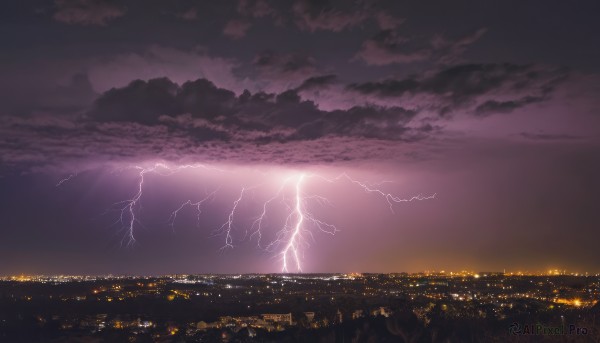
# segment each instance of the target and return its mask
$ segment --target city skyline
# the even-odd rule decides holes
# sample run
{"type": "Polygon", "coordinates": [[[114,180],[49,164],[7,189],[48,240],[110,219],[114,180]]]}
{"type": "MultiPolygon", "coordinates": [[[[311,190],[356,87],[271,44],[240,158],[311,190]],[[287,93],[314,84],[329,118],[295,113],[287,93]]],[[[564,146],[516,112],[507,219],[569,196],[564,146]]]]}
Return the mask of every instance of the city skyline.
{"type": "Polygon", "coordinates": [[[596,250],[600,224],[600,101],[600,26],[594,16],[600,6],[590,1],[573,5],[558,1],[485,3],[432,1],[417,4],[392,1],[290,1],[242,0],[211,3],[172,1],[42,0],[29,2],[10,1],[2,4],[0,107],[0,260],[0,275],[134,275],[288,273],[386,273],[452,270],[600,273],[596,250]]]}
{"type": "Polygon", "coordinates": [[[65,277],[0,279],[0,291],[4,318],[0,326],[0,337],[15,340],[37,336],[124,341],[144,341],[150,338],[168,341],[285,341],[288,336],[310,341],[335,341],[341,337],[345,339],[402,342],[420,339],[428,342],[467,341],[474,336],[482,341],[513,340],[520,336],[536,336],[551,341],[568,339],[579,342],[594,341],[599,335],[597,318],[600,287],[598,276],[567,275],[509,276],[501,273],[448,275],[363,274],[190,275],[174,275],[158,277],[65,277]],[[22,310],[16,316],[13,311],[14,307],[22,310]]]}

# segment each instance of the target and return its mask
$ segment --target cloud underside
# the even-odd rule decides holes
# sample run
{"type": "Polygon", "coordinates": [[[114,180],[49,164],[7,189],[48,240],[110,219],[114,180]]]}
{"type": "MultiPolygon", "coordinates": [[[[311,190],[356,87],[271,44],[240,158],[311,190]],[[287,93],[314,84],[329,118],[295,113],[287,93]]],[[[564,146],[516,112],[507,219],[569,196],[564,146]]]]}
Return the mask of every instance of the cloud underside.
{"type": "Polygon", "coordinates": [[[505,63],[503,64],[465,64],[453,66],[420,76],[401,79],[389,79],[375,82],[357,83],[348,85],[345,89],[364,96],[382,100],[388,100],[404,99],[406,104],[417,98],[422,103],[427,102],[430,109],[435,111],[440,115],[451,114],[458,111],[466,112],[476,116],[485,116],[500,113],[508,113],[531,104],[547,100],[561,83],[567,79],[569,71],[563,68],[545,67],[533,65],[520,65],[505,63]]]}
{"type": "MultiPolygon", "coordinates": [[[[375,35],[363,42],[361,48],[354,59],[362,60],[369,65],[383,65],[419,62],[427,60],[441,64],[447,64],[456,63],[467,48],[483,37],[488,30],[485,28],[481,28],[464,36],[453,39],[449,39],[441,35],[435,35],[431,37],[409,37],[401,34],[396,30],[394,25],[390,24],[390,20],[384,16],[385,20],[380,25],[383,29],[375,35]]],[[[401,22],[395,25],[400,25],[401,22]]]]}
{"type": "Polygon", "coordinates": [[[126,7],[115,1],[105,0],[55,0],[55,4],[56,10],[53,17],[56,21],[68,24],[75,24],[87,26],[104,26],[109,22],[123,16],[126,12],[126,7]]]}
{"type": "MultiPolygon", "coordinates": [[[[411,78],[340,86],[335,75],[325,75],[308,78],[297,87],[280,93],[251,92],[245,91],[238,95],[230,90],[218,87],[208,80],[200,79],[179,85],[166,78],[133,81],[127,86],[106,91],[96,99],[92,107],[76,117],[50,115],[27,118],[4,117],[0,126],[2,163],[4,169],[60,167],[64,163],[86,162],[133,161],[143,159],[221,161],[286,164],[303,163],[331,163],[347,161],[396,158],[409,152],[404,148],[414,142],[435,138],[444,122],[456,115],[479,117],[505,113],[548,99],[555,88],[567,75],[566,70],[506,64],[471,64],[453,67],[411,78]],[[319,107],[319,100],[305,100],[303,93],[334,87],[341,96],[352,97],[359,104],[348,108],[324,110],[319,107]]],[[[266,56],[256,64],[271,65],[271,56],[266,56]]]]}

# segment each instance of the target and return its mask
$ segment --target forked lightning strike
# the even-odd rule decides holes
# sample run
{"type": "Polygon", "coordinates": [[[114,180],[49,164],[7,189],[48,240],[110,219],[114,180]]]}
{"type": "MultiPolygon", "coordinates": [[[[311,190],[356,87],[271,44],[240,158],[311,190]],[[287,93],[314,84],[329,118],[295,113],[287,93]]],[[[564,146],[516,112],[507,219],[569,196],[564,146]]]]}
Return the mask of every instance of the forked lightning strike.
{"type": "MultiPolygon", "coordinates": [[[[355,180],[345,173],[333,178],[329,178],[316,174],[298,173],[283,180],[274,195],[266,200],[262,205],[262,211],[250,226],[250,240],[255,239],[259,248],[274,254],[281,259],[282,267],[282,272],[302,272],[302,253],[310,244],[310,240],[314,241],[313,230],[333,235],[340,230],[333,225],[325,222],[314,217],[309,210],[314,205],[325,205],[330,204],[328,199],[319,195],[306,193],[303,188],[308,179],[314,178],[323,182],[332,183],[346,181],[361,188],[367,193],[373,194],[382,198],[387,202],[392,212],[394,203],[426,200],[435,198],[436,194],[427,196],[419,195],[408,198],[401,198],[382,190],[376,186],[355,180]],[[275,238],[266,244],[263,241],[266,217],[272,212],[271,208],[276,200],[280,200],[285,208],[287,215],[282,227],[274,234],[275,238]]],[[[171,167],[163,163],[157,163],[149,167],[135,167],[139,172],[137,191],[132,198],[114,204],[120,212],[119,220],[125,232],[120,244],[130,246],[136,242],[134,231],[136,223],[140,223],[136,214],[141,207],[140,203],[143,195],[146,174],[155,173],[164,176],[170,176],[185,169],[194,169],[199,168],[221,172],[226,171],[201,164],[190,164],[171,167]]],[[[225,236],[224,244],[221,249],[234,248],[234,221],[241,202],[245,199],[246,193],[254,191],[262,185],[248,187],[242,187],[238,197],[234,200],[226,221],[214,233],[225,236]]],[[[171,213],[169,223],[173,228],[178,215],[185,207],[192,207],[196,209],[198,226],[203,205],[216,197],[217,189],[197,201],[187,200],[171,213]]],[[[70,175],[67,179],[61,180],[57,186],[71,179],[74,175],[70,175]]]]}
{"type": "MultiPolygon", "coordinates": [[[[138,192],[130,199],[115,203],[114,206],[123,205],[120,209],[120,222],[125,233],[121,241],[121,245],[132,246],[136,241],[134,231],[134,226],[137,221],[135,209],[140,207],[140,200],[143,194],[144,178],[145,174],[153,172],[163,176],[169,176],[184,169],[198,169],[198,168],[221,171],[221,170],[201,164],[192,164],[182,165],[172,168],[163,163],[157,163],[152,166],[153,167],[145,168],[137,166],[135,167],[139,172],[138,192]]],[[[172,216],[174,221],[178,211],[176,210],[172,216]]],[[[197,205],[198,209],[201,205],[197,205]]],[[[203,199],[200,203],[204,202],[203,199]]]]}
{"type": "Polygon", "coordinates": [[[301,236],[302,225],[304,221],[305,217],[303,210],[301,194],[301,185],[304,178],[304,174],[301,174],[296,184],[295,189],[296,190],[295,201],[296,206],[293,213],[296,217],[296,221],[290,237],[285,247],[281,253],[283,261],[283,272],[289,272],[287,264],[288,260],[288,253],[292,256],[296,262],[297,271],[302,271],[298,252],[301,236]]]}
{"type": "Polygon", "coordinates": [[[197,225],[200,226],[200,216],[202,213],[202,205],[206,202],[213,199],[217,191],[216,190],[206,195],[206,197],[196,202],[192,202],[192,200],[189,200],[180,205],[177,209],[173,211],[169,219],[170,226],[173,228],[179,212],[183,210],[186,206],[195,207],[197,214],[197,225]]]}
{"type": "Polygon", "coordinates": [[[329,182],[334,182],[344,178],[350,182],[357,185],[362,188],[365,192],[370,193],[374,193],[383,197],[384,197],[387,202],[393,214],[393,203],[410,202],[416,200],[424,200],[435,199],[436,193],[432,195],[428,196],[424,196],[421,194],[414,196],[410,198],[401,198],[390,193],[387,193],[381,190],[368,185],[367,184],[353,179],[349,177],[346,173],[343,173],[337,177],[333,179],[323,179],[329,182]]]}
{"type": "Polygon", "coordinates": [[[232,209],[228,216],[228,220],[221,226],[220,230],[225,233],[225,245],[221,248],[222,250],[228,248],[233,248],[233,239],[231,233],[233,226],[233,221],[236,210],[238,206],[244,195],[246,188],[242,188],[239,197],[234,201],[232,209]]]}

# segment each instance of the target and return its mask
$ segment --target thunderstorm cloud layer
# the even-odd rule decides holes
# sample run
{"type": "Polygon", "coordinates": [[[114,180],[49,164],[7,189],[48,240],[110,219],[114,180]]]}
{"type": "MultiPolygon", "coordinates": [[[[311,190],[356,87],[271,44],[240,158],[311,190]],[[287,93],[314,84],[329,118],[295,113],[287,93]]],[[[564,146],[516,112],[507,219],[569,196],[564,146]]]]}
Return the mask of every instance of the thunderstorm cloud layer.
{"type": "MultiPolygon", "coordinates": [[[[106,159],[148,156],[185,159],[189,154],[211,160],[236,160],[253,163],[321,163],[370,158],[386,152],[378,143],[389,141],[394,144],[426,140],[439,134],[446,122],[459,113],[468,117],[481,117],[508,113],[551,99],[552,94],[569,75],[567,70],[529,65],[495,64],[462,64],[437,71],[432,75],[339,85],[334,97],[352,99],[353,105],[345,103],[334,109],[320,109],[320,102],[328,102],[319,93],[337,82],[333,75],[308,78],[295,88],[276,93],[243,91],[239,96],[229,89],[219,88],[209,80],[201,78],[178,85],[165,77],[134,81],[123,87],[113,88],[99,95],[88,108],[70,118],[49,115],[4,118],[3,134],[6,143],[2,145],[5,168],[27,163],[44,168],[63,160],[107,155],[106,159]],[[322,151],[322,142],[331,147],[322,151]]],[[[90,81],[75,79],[88,87],[90,81]]]]}
{"type": "Polygon", "coordinates": [[[242,0],[217,3],[140,1],[57,0],[3,3],[1,40],[0,121],[0,257],[18,262],[0,269],[0,273],[32,271],[108,272],[158,273],[171,271],[242,272],[281,271],[281,252],[294,234],[295,225],[306,218],[336,226],[335,235],[314,225],[299,257],[310,271],[412,271],[424,269],[542,269],[553,267],[598,271],[592,243],[600,239],[597,195],[600,190],[600,102],[598,25],[592,16],[599,6],[589,1],[574,7],[558,2],[520,4],[521,11],[512,10],[516,2],[497,4],[454,3],[404,4],[391,1],[291,1],[242,0]],[[277,229],[270,229],[261,250],[253,226],[265,202],[277,195],[271,227],[292,229],[282,233],[276,249],[267,242],[278,242],[277,229]],[[141,171],[158,166],[209,166],[207,170],[144,173],[144,194],[137,199],[141,171]],[[227,249],[229,232],[222,227],[244,187],[249,188],[234,218],[235,249],[227,249]],[[436,194],[435,199],[389,205],[389,196],[403,199],[436,194]],[[139,245],[131,250],[117,248],[130,242],[132,215],[139,245]],[[184,205],[175,222],[169,221],[174,211],[184,205]],[[365,190],[361,185],[383,191],[383,196],[365,190]],[[322,181],[349,176],[332,184],[322,181]]]}

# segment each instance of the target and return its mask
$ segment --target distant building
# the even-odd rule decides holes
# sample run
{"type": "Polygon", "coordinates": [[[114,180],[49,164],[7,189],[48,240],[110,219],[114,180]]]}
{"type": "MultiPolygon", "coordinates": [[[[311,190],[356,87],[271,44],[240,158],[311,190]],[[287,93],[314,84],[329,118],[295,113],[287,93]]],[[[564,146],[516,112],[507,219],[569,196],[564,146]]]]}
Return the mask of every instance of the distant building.
{"type": "Polygon", "coordinates": [[[391,314],[391,312],[389,308],[385,307],[380,307],[372,311],[371,312],[372,316],[380,316],[389,317],[391,314]]]}
{"type": "Polygon", "coordinates": [[[209,328],[209,324],[204,321],[201,321],[197,323],[196,328],[199,330],[204,331],[208,329],[209,328]]]}
{"type": "Polygon", "coordinates": [[[267,321],[268,322],[272,322],[290,325],[292,325],[292,316],[291,312],[286,314],[262,314],[263,320],[267,321]]]}

